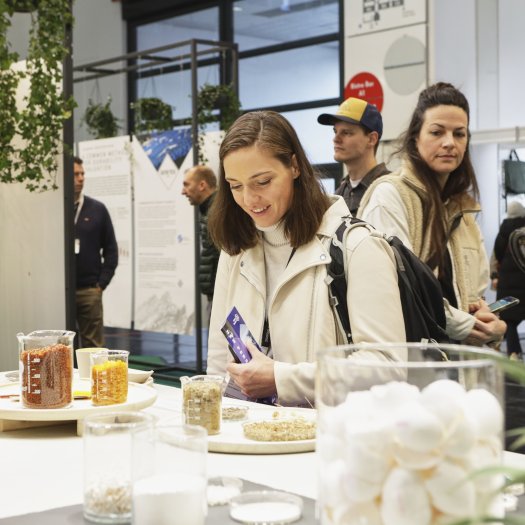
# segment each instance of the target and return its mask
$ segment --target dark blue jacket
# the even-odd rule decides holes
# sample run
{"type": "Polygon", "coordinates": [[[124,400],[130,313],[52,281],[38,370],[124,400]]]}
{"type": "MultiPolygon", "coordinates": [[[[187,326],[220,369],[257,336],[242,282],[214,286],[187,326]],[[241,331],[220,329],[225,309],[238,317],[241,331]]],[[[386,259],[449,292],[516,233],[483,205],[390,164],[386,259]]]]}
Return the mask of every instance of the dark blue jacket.
{"type": "Polygon", "coordinates": [[[81,288],[99,285],[102,289],[106,288],[113,276],[118,263],[118,248],[110,215],[107,209],[103,203],[92,198],[84,196],[84,202],[75,226],[75,239],[79,240],[79,252],[76,256],[76,287],[81,288]]]}

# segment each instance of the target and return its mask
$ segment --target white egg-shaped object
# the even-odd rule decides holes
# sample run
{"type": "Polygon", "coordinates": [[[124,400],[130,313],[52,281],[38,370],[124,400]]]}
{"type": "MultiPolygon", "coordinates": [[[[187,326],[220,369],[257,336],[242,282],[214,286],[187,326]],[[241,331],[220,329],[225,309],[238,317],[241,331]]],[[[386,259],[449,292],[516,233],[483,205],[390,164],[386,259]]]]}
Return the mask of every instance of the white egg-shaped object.
{"type": "Polygon", "coordinates": [[[446,432],[446,436],[442,446],[444,455],[454,458],[463,458],[475,445],[477,441],[477,425],[472,416],[463,410],[459,410],[455,421],[451,423],[446,432]]]}
{"type": "Polygon", "coordinates": [[[369,389],[376,404],[384,410],[388,412],[402,405],[411,401],[416,401],[420,395],[419,389],[415,386],[404,382],[393,381],[388,383],[380,385],[375,385],[369,389]]]}
{"type": "Polygon", "coordinates": [[[380,512],[385,525],[430,525],[432,517],[432,511],[428,495],[418,474],[401,468],[393,468],[387,478],[383,487],[380,512]]]}
{"type": "Polygon", "coordinates": [[[381,493],[382,486],[382,482],[372,482],[360,476],[361,473],[354,472],[347,469],[346,470],[342,480],[342,489],[345,495],[346,500],[356,503],[370,502],[381,493]]]}
{"type": "Polygon", "coordinates": [[[501,466],[502,456],[502,443],[500,439],[496,438],[492,438],[487,440],[477,442],[470,452],[463,460],[466,470],[473,473],[472,480],[477,491],[484,494],[489,493],[498,492],[504,483],[504,475],[501,473],[482,473],[483,469],[501,466]]]}
{"type": "Polygon", "coordinates": [[[358,504],[350,506],[343,504],[332,510],[332,521],[333,525],[384,525],[380,515],[378,506],[375,502],[371,503],[358,504]]]}
{"type": "Polygon", "coordinates": [[[441,450],[440,448],[425,452],[419,452],[412,449],[405,448],[399,444],[397,444],[392,447],[392,459],[401,467],[410,470],[424,470],[435,467],[443,457],[441,450]]]}
{"type": "Polygon", "coordinates": [[[433,505],[440,511],[444,513],[459,517],[465,516],[466,517],[473,515],[476,505],[476,496],[474,484],[472,480],[468,479],[469,473],[465,470],[457,465],[449,461],[443,461],[437,465],[431,476],[427,477],[424,482],[433,505]]]}
{"type": "Polygon", "coordinates": [[[457,419],[461,417],[461,403],[466,394],[466,392],[462,385],[455,381],[443,379],[435,381],[426,386],[421,392],[421,404],[439,418],[445,428],[448,429],[457,419]]]}
{"type": "Polygon", "coordinates": [[[440,446],[444,438],[444,429],[439,419],[431,412],[418,402],[409,402],[404,405],[393,414],[393,423],[394,441],[405,448],[420,452],[428,452],[434,450],[440,446]]]}
{"type": "Polygon", "coordinates": [[[463,407],[466,413],[472,416],[477,425],[477,434],[480,439],[484,439],[501,434],[503,427],[503,413],[502,408],[497,398],[490,392],[484,389],[473,389],[468,391],[463,401],[463,407]]]}
{"type": "Polygon", "coordinates": [[[382,484],[391,465],[390,459],[388,455],[388,450],[383,447],[370,447],[366,441],[361,439],[352,439],[345,442],[343,455],[348,471],[353,473],[357,477],[371,483],[378,484],[382,484]]]}

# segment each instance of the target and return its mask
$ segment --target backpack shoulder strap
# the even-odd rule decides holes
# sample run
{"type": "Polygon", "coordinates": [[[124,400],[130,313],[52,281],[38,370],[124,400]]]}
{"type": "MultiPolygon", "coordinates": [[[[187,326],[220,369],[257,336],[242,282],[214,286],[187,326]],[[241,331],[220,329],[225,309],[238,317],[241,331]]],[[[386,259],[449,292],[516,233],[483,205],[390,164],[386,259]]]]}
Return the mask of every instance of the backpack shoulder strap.
{"type": "Polygon", "coordinates": [[[346,278],[347,266],[345,245],[347,236],[352,229],[356,227],[366,227],[370,230],[373,229],[369,224],[362,220],[351,216],[345,216],[330,240],[329,250],[331,261],[327,267],[327,276],[326,280],[328,287],[330,305],[334,311],[334,316],[339,329],[339,332],[343,334],[343,343],[351,343],[352,339],[351,328],[349,319],[347,299],[347,282],[346,278]]]}

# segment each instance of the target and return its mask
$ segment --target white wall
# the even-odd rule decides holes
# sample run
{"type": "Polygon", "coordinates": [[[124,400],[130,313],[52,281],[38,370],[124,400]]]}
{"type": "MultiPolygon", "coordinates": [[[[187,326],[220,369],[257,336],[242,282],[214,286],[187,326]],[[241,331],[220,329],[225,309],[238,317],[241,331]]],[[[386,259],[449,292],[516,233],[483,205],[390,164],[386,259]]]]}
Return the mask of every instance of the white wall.
{"type": "MultiPolygon", "coordinates": [[[[40,193],[31,193],[21,184],[0,184],[0,370],[9,370],[18,368],[18,352],[16,336],[18,332],[28,333],[40,329],[65,329],[64,225],[63,169],[60,161],[56,176],[59,190],[40,193]]],[[[27,79],[21,82],[17,93],[18,103],[22,105],[22,100],[30,87],[27,79]]],[[[23,146],[17,142],[16,147],[23,146]]]]}

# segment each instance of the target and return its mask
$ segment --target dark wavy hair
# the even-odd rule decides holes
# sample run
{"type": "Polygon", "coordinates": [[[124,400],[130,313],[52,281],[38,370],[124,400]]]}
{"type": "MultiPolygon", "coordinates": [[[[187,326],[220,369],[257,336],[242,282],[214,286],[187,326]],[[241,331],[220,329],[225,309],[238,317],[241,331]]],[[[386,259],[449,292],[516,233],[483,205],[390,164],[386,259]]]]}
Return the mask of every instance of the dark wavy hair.
{"type": "Polygon", "coordinates": [[[219,153],[220,161],[218,189],[208,217],[208,230],[214,244],[232,256],[256,245],[260,236],[251,217],[235,202],[229,184],[225,181],[224,160],[232,152],[255,145],[271,155],[286,167],[291,168],[294,155],[301,175],[294,179],[294,189],[291,205],[284,218],[284,230],[292,246],[296,248],[311,241],[318,231],[323,215],[331,204],[321,184],[319,175],[310,163],[293,127],[281,114],[271,111],[257,111],[247,113],[238,118],[228,130],[221,144],[219,153]]]}
{"type": "MultiPolygon", "coordinates": [[[[455,106],[465,110],[468,124],[470,120],[469,105],[467,99],[459,90],[449,83],[439,82],[425,89],[420,93],[417,105],[414,111],[408,128],[402,138],[402,142],[399,152],[412,163],[415,175],[423,182],[427,191],[426,200],[423,206],[423,222],[422,227],[430,232],[430,254],[427,263],[434,269],[437,265],[442,270],[446,249],[446,244],[450,232],[446,231],[443,221],[444,213],[444,203],[449,199],[456,199],[460,200],[467,194],[479,200],[479,191],[469,151],[468,142],[462,162],[449,176],[443,188],[439,185],[439,179],[436,174],[420,156],[417,146],[417,140],[420,134],[426,111],[431,108],[441,105],[455,106]]],[[[470,141],[470,131],[468,131],[468,141],[470,141]]]]}

